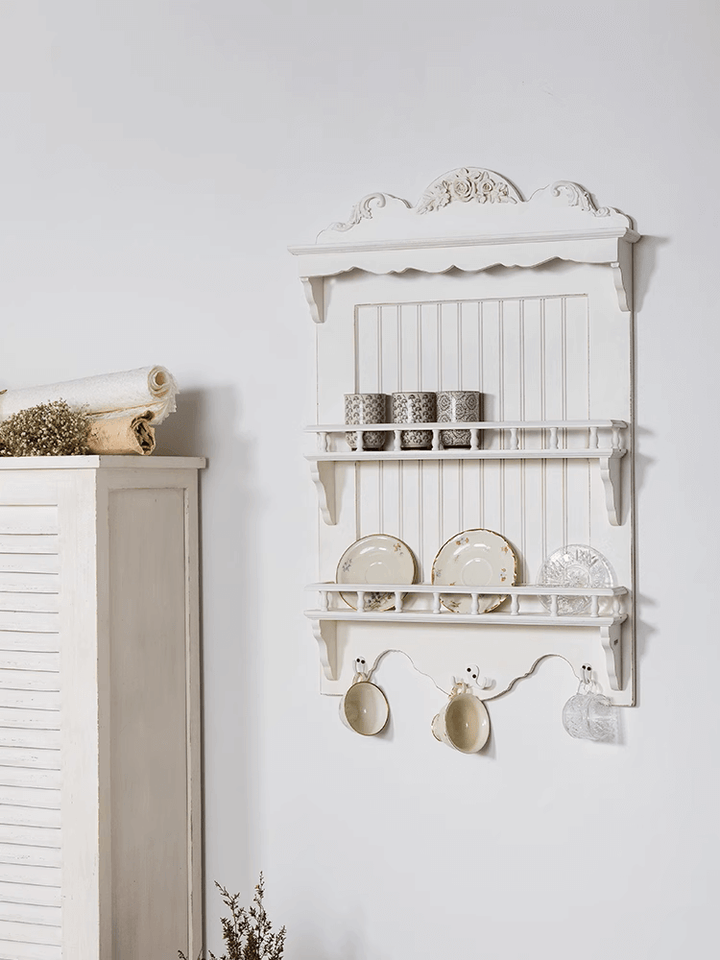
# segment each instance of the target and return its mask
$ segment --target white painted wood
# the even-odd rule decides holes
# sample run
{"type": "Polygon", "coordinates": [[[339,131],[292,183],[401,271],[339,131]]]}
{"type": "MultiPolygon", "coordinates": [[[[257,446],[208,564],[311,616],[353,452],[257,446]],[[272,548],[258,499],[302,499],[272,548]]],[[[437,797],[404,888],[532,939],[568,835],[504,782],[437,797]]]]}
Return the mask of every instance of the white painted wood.
{"type": "Polygon", "coordinates": [[[615,210],[596,206],[590,195],[578,185],[564,180],[538,190],[526,201],[507,180],[492,171],[462,167],[444,175],[431,184],[415,206],[385,193],[370,194],[356,204],[347,222],[336,222],[319,234],[315,245],[291,247],[291,252],[298,257],[298,266],[314,321],[323,323],[328,305],[327,290],[320,279],[359,269],[374,274],[400,273],[411,270],[433,273],[484,270],[495,265],[533,267],[555,259],[606,265],[616,289],[618,308],[625,312],[632,310],[632,244],[639,239],[629,218],[615,210]],[[490,183],[490,194],[481,192],[490,183]]]}
{"type": "Polygon", "coordinates": [[[57,594],[59,589],[58,579],[56,574],[39,572],[27,574],[16,571],[0,571],[0,593],[36,593],[57,594]]]}
{"type": "MultiPolygon", "coordinates": [[[[3,936],[0,940],[0,960],[60,960],[62,955],[59,947],[40,944],[33,938],[33,942],[24,942],[13,939],[5,939],[3,936]]],[[[28,934],[23,933],[23,941],[28,934]]]]}
{"type": "MultiPolygon", "coordinates": [[[[42,490],[56,489],[57,478],[52,475],[59,470],[97,470],[101,468],[137,470],[141,470],[143,476],[148,477],[156,470],[180,469],[178,470],[201,469],[207,464],[204,457],[177,457],[173,456],[149,457],[140,461],[137,456],[95,455],[82,456],[32,457],[5,457],[0,460],[0,471],[5,470],[9,472],[35,470],[47,472],[45,478],[38,481],[38,496],[42,496],[42,490]]],[[[34,492],[26,502],[48,502],[44,499],[37,500],[34,492]]],[[[24,484],[21,477],[15,477],[15,486],[24,484]]],[[[13,491],[12,502],[19,503],[24,501],[16,499],[13,491]]],[[[14,490],[13,485],[8,488],[14,490]]]]}
{"type": "Polygon", "coordinates": [[[56,594],[11,590],[0,591],[0,611],[58,613],[58,599],[56,594]]]}
{"type": "MultiPolygon", "coordinates": [[[[35,555],[58,554],[58,542],[57,535],[52,533],[46,534],[36,534],[27,536],[19,533],[0,533],[0,553],[30,558],[35,555]]],[[[19,566],[11,569],[24,569],[19,566]]]]}
{"type": "MultiPolygon", "coordinates": [[[[331,587],[307,613],[320,648],[323,693],[342,694],[352,680],[356,656],[377,664],[388,651],[399,650],[446,692],[452,687],[452,663],[473,662],[497,681],[481,695],[486,699],[501,694],[547,655],[564,656],[579,679],[586,663],[605,693],[622,706],[635,702],[633,525],[632,322],[632,245],[639,238],[627,216],[599,206],[578,185],[560,180],[526,200],[500,174],[463,167],[433,181],[415,206],[385,194],[372,194],[356,205],[348,221],[331,224],[314,245],[292,248],[316,323],[317,423],[308,428],[316,447],[306,455],[320,501],[318,581],[334,581],[338,559],[354,540],[380,531],[405,541],[418,559],[418,580],[398,610],[381,615],[352,612],[331,587]],[[439,431],[448,424],[423,424],[433,432],[433,450],[401,450],[395,424],[362,425],[390,433],[383,451],[349,450],[343,418],[343,393],[478,389],[482,394],[482,422],[458,425],[471,430],[470,449],[443,449],[439,431]],[[498,531],[512,543],[518,558],[519,585],[502,611],[463,619],[439,613],[438,593],[428,584],[433,558],[443,543],[462,530],[479,527],[498,531]],[[590,544],[607,557],[624,598],[598,597],[592,615],[583,618],[549,617],[533,585],[542,561],[565,543],[590,544]]],[[[398,585],[380,584],[372,588],[388,592],[398,585]]]]}
{"type": "Polygon", "coordinates": [[[0,897],[3,904],[16,904],[56,908],[60,908],[60,891],[59,887],[46,886],[29,884],[10,884],[0,880],[0,897]]]}
{"type": "Polygon", "coordinates": [[[0,504],[0,533],[7,535],[20,534],[39,535],[56,534],[58,530],[57,507],[25,504],[21,505],[6,505],[0,504]]]}
{"type": "Polygon", "coordinates": [[[51,652],[41,652],[21,650],[15,651],[6,651],[0,647],[0,668],[8,670],[24,670],[50,672],[59,672],[59,655],[51,652]]]}
{"type": "MultiPolygon", "coordinates": [[[[57,552],[57,538],[53,538],[51,546],[55,549],[44,551],[37,551],[37,541],[31,545],[36,549],[36,553],[16,553],[0,552],[0,572],[13,574],[18,573],[57,574],[59,567],[59,562],[57,552]]],[[[15,551],[20,544],[0,538],[0,551],[5,547],[12,547],[15,551]]],[[[46,539],[37,537],[36,541],[46,539]]]]}
{"type": "Polygon", "coordinates": [[[110,625],[109,666],[111,690],[108,714],[110,745],[110,764],[113,931],[112,956],[143,955],[153,944],[153,955],[166,955],[176,945],[180,931],[188,929],[188,884],[186,768],[186,665],[184,653],[185,607],[184,598],[185,572],[184,529],[184,490],[174,489],[125,489],[109,491],[110,567],[110,625]],[[157,909],[157,891],[164,888],[163,909],[157,909]]]}
{"type": "Polygon", "coordinates": [[[2,801],[2,808],[0,812],[3,825],[15,825],[25,827],[51,827],[60,830],[60,813],[59,808],[30,805],[25,805],[19,802],[15,804],[2,801]]]}
{"type": "Polygon", "coordinates": [[[42,634],[27,632],[15,632],[2,629],[0,633],[0,650],[42,652],[59,652],[59,634],[42,634]]]}
{"type": "Polygon", "coordinates": [[[44,458],[0,459],[0,960],[133,960],[176,955],[179,948],[196,957],[202,942],[201,881],[197,471],[205,462],[199,458],[44,458]]]}

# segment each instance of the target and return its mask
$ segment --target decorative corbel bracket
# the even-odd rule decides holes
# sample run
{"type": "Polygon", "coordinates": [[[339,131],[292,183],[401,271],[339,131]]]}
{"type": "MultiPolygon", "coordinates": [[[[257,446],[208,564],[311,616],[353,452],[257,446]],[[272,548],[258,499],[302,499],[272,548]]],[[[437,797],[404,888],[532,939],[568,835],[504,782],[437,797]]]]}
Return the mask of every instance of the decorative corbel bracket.
{"type": "Polygon", "coordinates": [[[310,460],[311,477],[317,490],[319,506],[324,522],[329,525],[336,525],[337,519],[335,489],[335,463],[331,461],[322,461],[310,460]]]}
{"type": "Polygon", "coordinates": [[[617,691],[622,690],[623,670],[622,623],[618,623],[600,627],[602,644],[605,652],[607,672],[611,688],[617,691]]]}
{"type": "Polygon", "coordinates": [[[622,526],[621,501],[621,459],[626,451],[619,450],[614,452],[609,456],[599,458],[600,473],[604,487],[607,512],[610,524],[614,526],[622,526]]]}
{"type": "Polygon", "coordinates": [[[333,681],[338,679],[337,632],[337,621],[325,619],[318,619],[312,618],[311,624],[314,637],[318,643],[320,659],[323,672],[327,680],[333,681]]]}
{"type": "Polygon", "coordinates": [[[306,299],[309,306],[312,319],[316,323],[323,323],[325,319],[324,284],[324,277],[320,276],[313,277],[302,277],[301,280],[306,299]]]}
{"type": "Polygon", "coordinates": [[[632,244],[622,238],[618,242],[618,260],[610,263],[615,287],[617,292],[620,309],[624,312],[630,312],[633,308],[633,295],[632,244]]]}

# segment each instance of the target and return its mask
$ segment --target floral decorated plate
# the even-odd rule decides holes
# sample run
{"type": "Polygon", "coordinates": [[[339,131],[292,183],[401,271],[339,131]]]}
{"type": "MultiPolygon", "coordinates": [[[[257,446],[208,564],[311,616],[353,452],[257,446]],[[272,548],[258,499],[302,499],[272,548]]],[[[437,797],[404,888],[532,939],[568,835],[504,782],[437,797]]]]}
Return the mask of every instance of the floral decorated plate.
{"type": "MultiPolygon", "coordinates": [[[[338,564],[336,576],[336,583],[373,584],[411,584],[415,582],[417,567],[414,555],[408,546],[400,540],[392,536],[384,534],[374,534],[355,541],[343,554],[338,564]]],[[[392,610],[395,605],[395,593],[369,591],[364,595],[364,609],[370,611],[383,611],[392,610]]],[[[357,609],[357,593],[340,593],[344,601],[353,609],[357,609]]]]}
{"type": "MultiPolygon", "coordinates": [[[[567,545],[556,551],[543,562],[538,575],[537,583],[542,585],[580,587],[612,587],[614,580],[614,574],[607,559],[595,549],[586,545],[572,544],[567,545]]],[[[579,615],[589,608],[591,601],[590,596],[557,596],[557,610],[560,615],[579,615]]],[[[551,609],[552,597],[546,595],[539,598],[547,610],[551,609]]]]}
{"type": "MultiPolygon", "coordinates": [[[[443,545],[436,556],[432,568],[432,583],[467,586],[514,585],[517,573],[517,559],[509,543],[501,536],[493,531],[482,529],[473,529],[460,532],[443,545]]],[[[443,594],[439,597],[445,607],[456,613],[469,614],[472,608],[472,598],[470,594],[443,594]]],[[[492,610],[507,598],[501,595],[479,595],[478,600],[478,612],[483,613],[492,610]]]]}

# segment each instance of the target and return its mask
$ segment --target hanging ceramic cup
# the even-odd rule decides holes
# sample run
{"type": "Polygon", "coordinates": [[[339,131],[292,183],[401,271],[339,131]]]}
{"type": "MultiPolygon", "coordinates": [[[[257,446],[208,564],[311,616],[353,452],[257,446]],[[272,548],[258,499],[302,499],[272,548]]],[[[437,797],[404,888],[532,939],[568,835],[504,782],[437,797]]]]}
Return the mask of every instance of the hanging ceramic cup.
{"type": "Polygon", "coordinates": [[[380,733],[385,727],[389,718],[389,707],[388,702],[382,690],[376,685],[368,680],[366,674],[356,673],[350,686],[341,700],[340,707],[340,715],[343,722],[350,730],[364,736],[372,736],[380,733]]]}
{"type": "MultiPolygon", "coordinates": [[[[388,395],[380,393],[353,393],[344,395],[344,411],[346,424],[379,424],[387,422],[388,395]]],[[[357,449],[358,436],[361,436],[361,445],[363,450],[378,450],[383,448],[388,434],[383,431],[367,431],[362,433],[356,432],[346,432],[346,440],[352,451],[357,449]]]]}
{"type": "Polygon", "coordinates": [[[483,702],[471,692],[469,687],[463,683],[458,683],[453,688],[448,701],[432,723],[432,731],[435,738],[462,753],[471,754],[479,751],[486,745],[490,731],[490,724],[488,712],[483,702]]]}
{"type": "Polygon", "coordinates": [[[565,730],[571,737],[601,742],[614,742],[617,738],[617,709],[609,698],[600,693],[596,685],[591,679],[591,673],[588,667],[583,667],[583,679],[579,685],[578,692],[567,701],[562,711],[562,720],[565,730]]]}
{"type": "MultiPolygon", "coordinates": [[[[436,423],[437,403],[436,394],[432,392],[394,392],[392,396],[392,423],[436,423]]],[[[431,430],[403,430],[401,434],[401,448],[406,449],[432,449],[433,434],[431,430]]]]}
{"type": "MultiPolygon", "coordinates": [[[[477,422],[481,420],[481,394],[476,391],[442,391],[437,393],[437,422],[458,422],[462,421],[477,422]]],[[[441,431],[440,436],[443,447],[471,447],[471,437],[470,430],[453,429],[441,431]]]]}

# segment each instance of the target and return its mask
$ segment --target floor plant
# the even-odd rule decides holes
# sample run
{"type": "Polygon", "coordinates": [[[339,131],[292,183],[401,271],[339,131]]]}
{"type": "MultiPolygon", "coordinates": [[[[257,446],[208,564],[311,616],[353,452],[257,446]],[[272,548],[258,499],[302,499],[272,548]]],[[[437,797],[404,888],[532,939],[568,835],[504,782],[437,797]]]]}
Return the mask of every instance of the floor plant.
{"type": "MultiPolygon", "coordinates": [[[[216,881],[216,886],[225,905],[230,910],[230,916],[221,919],[225,952],[220,958],[210,951],[205,960],[281,960],[285,946],[286,930],[284,926],[276,933],[272,933],[272,925],[268,918],[263,901],[265,892],[263,875],[261,872],[252,903],[247,909],[239,904],[240,894],[231,894],[216,881]]],[[[180,950],[177,955],[182,960],[189,960],[180,950]]],[[[202,955],[197,960],[203,960],[202,955]]]]}

